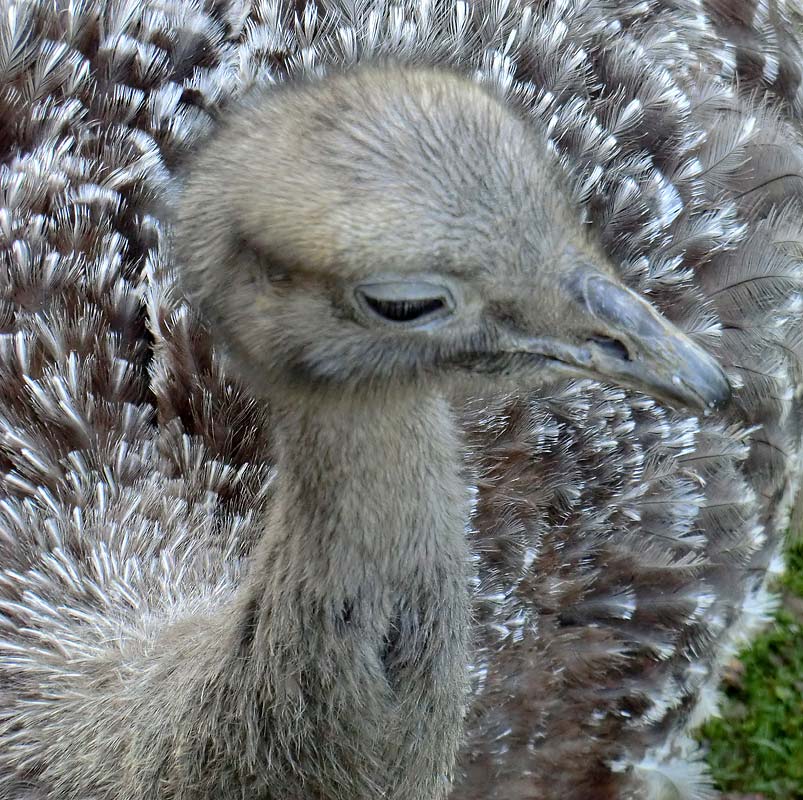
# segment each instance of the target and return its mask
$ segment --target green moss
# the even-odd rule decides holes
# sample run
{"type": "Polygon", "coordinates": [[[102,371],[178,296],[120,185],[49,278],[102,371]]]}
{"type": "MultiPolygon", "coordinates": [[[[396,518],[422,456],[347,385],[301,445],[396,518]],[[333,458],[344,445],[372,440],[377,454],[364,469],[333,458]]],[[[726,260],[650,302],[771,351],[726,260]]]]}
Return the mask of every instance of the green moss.
{"type": "Polygon", "coordinates": [[[710,747],[709,762],[718,785],[722,790],[762,794],[769,800],[801,800],[803,796],[803,540],[789,547],[788,570],[782,584],[784,603],[776,618],[776,624],[755,642],[751,649],[741,656],[744,670],[739,686],[727,689],[722,718],[711,721],[702,731],[702,740],[710,747]]]}

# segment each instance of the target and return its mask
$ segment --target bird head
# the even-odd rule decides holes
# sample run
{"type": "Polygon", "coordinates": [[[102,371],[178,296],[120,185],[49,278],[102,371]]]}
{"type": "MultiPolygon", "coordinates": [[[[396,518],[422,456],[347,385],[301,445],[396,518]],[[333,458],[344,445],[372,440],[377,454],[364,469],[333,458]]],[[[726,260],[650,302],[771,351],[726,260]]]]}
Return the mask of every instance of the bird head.
{"type": "Polygon", "coordinates": [[[726,400],[730,385],[715,360],[618,279],[611,263],[589,238],[571,205],[562,178],[536,129],[481,86],[447,71],[377,67],[292,83],[250,98],[194,157],[185,179],[177,213],[176,244],[183,288],[207,319],[242,375],[267,395],[282,385],[333,387],[337,392],[362,386],[462,380],[500,388],[510,384],[529,387],[567,376],[585,376],[642,390],[668,402],[703,408],[726,400]]]}

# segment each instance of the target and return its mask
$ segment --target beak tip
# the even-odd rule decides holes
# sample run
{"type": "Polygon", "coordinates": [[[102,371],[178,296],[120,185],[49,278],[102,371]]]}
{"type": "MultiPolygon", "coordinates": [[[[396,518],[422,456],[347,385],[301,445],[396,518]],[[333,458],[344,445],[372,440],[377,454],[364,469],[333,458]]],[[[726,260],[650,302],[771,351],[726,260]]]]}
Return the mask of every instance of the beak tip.
{"type": "Polygon", "coordinates": [[[709,411],[713,411],[723,409],[729,404],[732,394],[732,388],[724,370],[717,363],[712,375],[705,388],[701,398],[704,404],[704,410],[709,411]]]}
{"type": "Polygon", "coordinates": [[[696,406],[706,414],[727,407],[732,395],[732,387],[724,369],[713,355],[689,341],[677,340],[674,355],[678,373],[672,380],[686,396],[684,399],[687,405],[696,406]],[[693,396],[695,402],[689,402],[693,396]]]}

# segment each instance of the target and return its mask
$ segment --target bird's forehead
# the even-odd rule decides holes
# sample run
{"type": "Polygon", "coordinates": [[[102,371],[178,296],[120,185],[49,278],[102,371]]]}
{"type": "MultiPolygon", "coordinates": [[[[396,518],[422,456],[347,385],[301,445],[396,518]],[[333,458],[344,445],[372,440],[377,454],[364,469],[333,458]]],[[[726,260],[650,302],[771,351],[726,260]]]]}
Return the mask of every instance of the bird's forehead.
{"type": "Polygon", "coordinates": [[[535,186],[524,197],[501,193],[479,182],[468,193],[457,190],[428,191],[426,179],[402,189],[389,183],[385,192],[371,193],[351,191],[344,180],[341,192],[311,194],[292,202],[271,204],[266,210],[252,205],[246,216],[251,241],[259,244],[262,251],[296,268],[348,279],[368,274],[441,272],[468,279],[499,275],[503,271],[530,277],[556,268],[576,249],[583,232],[574,212],[552,197],[540,198],[543,188],[535,186]]]}
{"type": "Polygon", "coordinates": [[[286,251],[287,256],[318,269],[338,271],[419,271],[452,269],[466,274],[520,268],[528,273],[555,259],[564,241],[574,239],[580,226],[568,205],[538,132],[482,90],[463,81],[442,90],[437,98],[413,85],[406,93],[377,85],[369,80],[358,98],[352,89],[337,89],[320,99],[321,105],[310,122],[299,121],[298,136],[282,138],[282,148],[300,145],[282,157],[298,166],[292,171],[275,170],[275,162],[261,164],[263,133],[253,137],[257,144],[253,161],[261,166],[248,173],[253,192],[246,192],[242,215],[249,233],[264,239],[264,246],[286,251]]]}

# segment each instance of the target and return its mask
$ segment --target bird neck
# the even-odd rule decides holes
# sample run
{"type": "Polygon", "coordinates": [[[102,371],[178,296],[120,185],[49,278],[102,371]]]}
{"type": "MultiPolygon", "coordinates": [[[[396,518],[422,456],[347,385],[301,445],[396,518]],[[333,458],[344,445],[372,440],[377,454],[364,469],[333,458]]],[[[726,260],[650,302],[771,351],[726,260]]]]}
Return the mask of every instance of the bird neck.
{"type": "MultiPolygon", "coordinates": [[[[400,800],[443,797],[458,744],[467,691],[466,668],[470,626],[469,563],[465,533],[470,500],[462,474],[462,446],[451,411],[442,397],[408,392],[357,402],[352,398],[314,398],[277,405],[279,475],[277,491],[239,603],[231,669],[239,693],[260,701],[273,726],[303,749],[292,757],[305,765],[305,786],[323,788],[300,796],[359,799],[380,796],[400,800]],[[325,765],[356,764],[346,778],[339,773],[337,793],[325,765]]],[[[290,786],[283,796],[296,796],[290,786]]]]}
{"type": "Polygon", "coordinates": [[[465,532],[470,503],[462,471],[462,446],[451,408],[441,396],[408,390],[357,399],[354,395],[295,398],[276,404],[279,472],[274,502],[270,510],[260,551],[265,562],[262,577],[266,593],[286,598],[287,581],[303,585],[307,603],[316,599],[328,605],[384,604],[442,583],[445,572],[465,582],[467,558],[465,532]]]}

